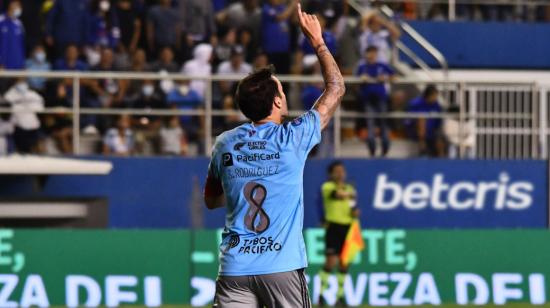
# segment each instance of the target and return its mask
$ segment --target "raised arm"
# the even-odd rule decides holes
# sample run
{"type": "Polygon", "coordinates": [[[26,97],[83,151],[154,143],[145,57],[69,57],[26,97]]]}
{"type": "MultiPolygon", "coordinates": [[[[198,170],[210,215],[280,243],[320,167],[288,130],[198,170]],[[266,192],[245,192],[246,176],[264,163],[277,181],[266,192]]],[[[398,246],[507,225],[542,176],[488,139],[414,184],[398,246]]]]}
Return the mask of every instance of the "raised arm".
{"type": "Polygon", "coordinates": [[[321,120],[321,127],[325,128],[341,102],[342,98],[345,93],[345,85],[342,75],[336,62],[324,42],[322,35],[322,30],[319,22],[316,16],[302,12],[300,4],[298,4],[298,15],[301,28],[304,34],[308,39],[312,47],[313,46],[320,63],[325,86],[325,90],[315,104],[313,108],[319,112],[321,120]]]}

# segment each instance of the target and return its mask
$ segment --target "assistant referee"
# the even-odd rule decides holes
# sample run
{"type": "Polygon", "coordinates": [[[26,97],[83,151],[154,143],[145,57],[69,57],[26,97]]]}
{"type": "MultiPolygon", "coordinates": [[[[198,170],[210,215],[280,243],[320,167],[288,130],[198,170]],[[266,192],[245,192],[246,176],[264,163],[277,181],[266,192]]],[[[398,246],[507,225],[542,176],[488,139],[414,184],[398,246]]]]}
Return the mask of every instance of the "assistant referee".
{"type": "Polygon", "coordinates": [[[325,303],[323,293],[328,287],[328,278],[338,264],[337,279],[338,283],[337,300],[337,305],[341,307],[346,307],[343,284],[349,267],[341,263],[340,256],[344,242],[350,226],[355,218],[359,216],[359,210],[356,206],[356,189],[350,184],[345,182],[346,178],[346,169],[341,161],[334,161],[329,165],[328,170],[329,180],[322,185],[321,189],[324,213],[324,223],[326,228],[325,237],[325,249],[326,261],[324,267],[320,270],[319,275],[321,282],[321,290],[319,300],[319,305],[324,307],[325,303]]]}

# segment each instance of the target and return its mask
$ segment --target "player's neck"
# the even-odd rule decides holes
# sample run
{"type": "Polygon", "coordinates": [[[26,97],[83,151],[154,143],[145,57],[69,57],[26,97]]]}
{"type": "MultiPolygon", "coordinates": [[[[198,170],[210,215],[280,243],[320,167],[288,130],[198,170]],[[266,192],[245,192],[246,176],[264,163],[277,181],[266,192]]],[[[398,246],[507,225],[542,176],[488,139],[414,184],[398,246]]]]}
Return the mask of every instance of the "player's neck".
{"type": "Polygon", "coordinates": [[[252,122],[254,126],[257,126],[265,124],[271,122],[277,124],[281,124],[282,122],[280,118],[281,117],[276,117],[272,115],[269,116],[263,119],[256,122],[252,122]]]}

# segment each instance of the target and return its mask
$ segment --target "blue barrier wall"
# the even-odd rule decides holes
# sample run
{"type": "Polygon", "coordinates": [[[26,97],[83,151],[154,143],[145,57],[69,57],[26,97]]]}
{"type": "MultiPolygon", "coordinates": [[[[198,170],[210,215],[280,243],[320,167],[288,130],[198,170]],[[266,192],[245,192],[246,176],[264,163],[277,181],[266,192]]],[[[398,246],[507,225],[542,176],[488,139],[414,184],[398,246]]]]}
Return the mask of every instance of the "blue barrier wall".
{"type": "MultiPolygon", "coordinates": [[[[358,199],[362,212],[361,218],[364,226],[372,228],[540,228],[547,227],[548,203],[547,163],[543,161],[475,161],[421,160],[357,160],[344,160],[347,167],[349,181],[355,184],[359,194],[358,199]]],[[[43,194],[50,196],[91,197],[105,197],[109,199],[110,213],[110,226],[114,228],[177,228],[192,226],[192,211],[201,211],[205,227],[211,228],[223,226],[225,210],[209,211],[201,206],[192,208],[191,204],[202,202],[202,189],[208,162],[205,158],[194,159],[172,158],[108,158],[115,166],[109,176],[51,176],[46,183],[43,194]]],[[[308,160],[304,174],[305,227],[319,226],[319,187],[326,178],[326,169],[330,160],[308,160]]],[[[27,177],[0,177],[0,196],[28,193],[33,189],[27,177]]]]}
{"type": "MultiPolygon", "coordinates": [[[[550,40],[547,39],[550,32],[550,24],[516,23],[437,22],[417,21],[410,23],[416,30],[430,41],[447,59],[451,67],[476,68],[520,68],[541,69],[550,67],[550,40]]],[[[403,34],[403,40],[405,44],[416,52],[431,66],[438,67],[438,63],[407,36],[403,34]]]]}

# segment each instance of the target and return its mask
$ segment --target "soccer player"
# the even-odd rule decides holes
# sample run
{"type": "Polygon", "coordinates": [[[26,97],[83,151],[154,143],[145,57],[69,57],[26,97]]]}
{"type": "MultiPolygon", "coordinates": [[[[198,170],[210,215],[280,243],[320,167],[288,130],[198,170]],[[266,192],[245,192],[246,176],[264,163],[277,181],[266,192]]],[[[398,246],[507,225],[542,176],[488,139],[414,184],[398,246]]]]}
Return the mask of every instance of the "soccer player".
{"type": "Polygon", "coordinates": [[[339,260],[345,240],[351,224],[355,218],[359,216],[359,211],[356,205],[356,192],[353,186],[345,182],[346,178],[346,171],[343,163],[339,161],[335,161],[328,166],[329,180],[322,185],[321,189],[324,213],[324,223],[326,227],[325,236],[325,251],[326,261],[324,267],[320,270],[319,275],[321,282],[321,290],[319,300],[320,306],[324,306],[325,302],[323,297],[323,293],[328,287],[328,282],[329,276],[338,263],[337,282],[338,280],[337,303],[338,306],[346,306],[344,298],[344,290],[343,286],[348,267],[339,260]]]}
{"type": "Polygon", "coordinates": [[[315,16],[302,12],[299,4],[297,10],[302,30],[314,48],[322,68],[325,90],[312,109],[291,122],[283,123],[284,118],[288,115],[286,98],[280,82],[269,69],[263,69],[251,74],[239,82],[236,94],[236,101],[240,109],[250,122],[222,134],[216,139],[208,172],[204,195],[206,206],[210,209],[227,206],[226,222],[220,249],[220,266],[214,303],[214,307],[231,308],[264,307],[311,307],[303,268],[308,267],[302,231],[303,223],[303,168],[309,152],[320,140],[322,129],[326,127],[345,93],[343,78],[333,57],[323,41],[321,27],[315,16]]]}

